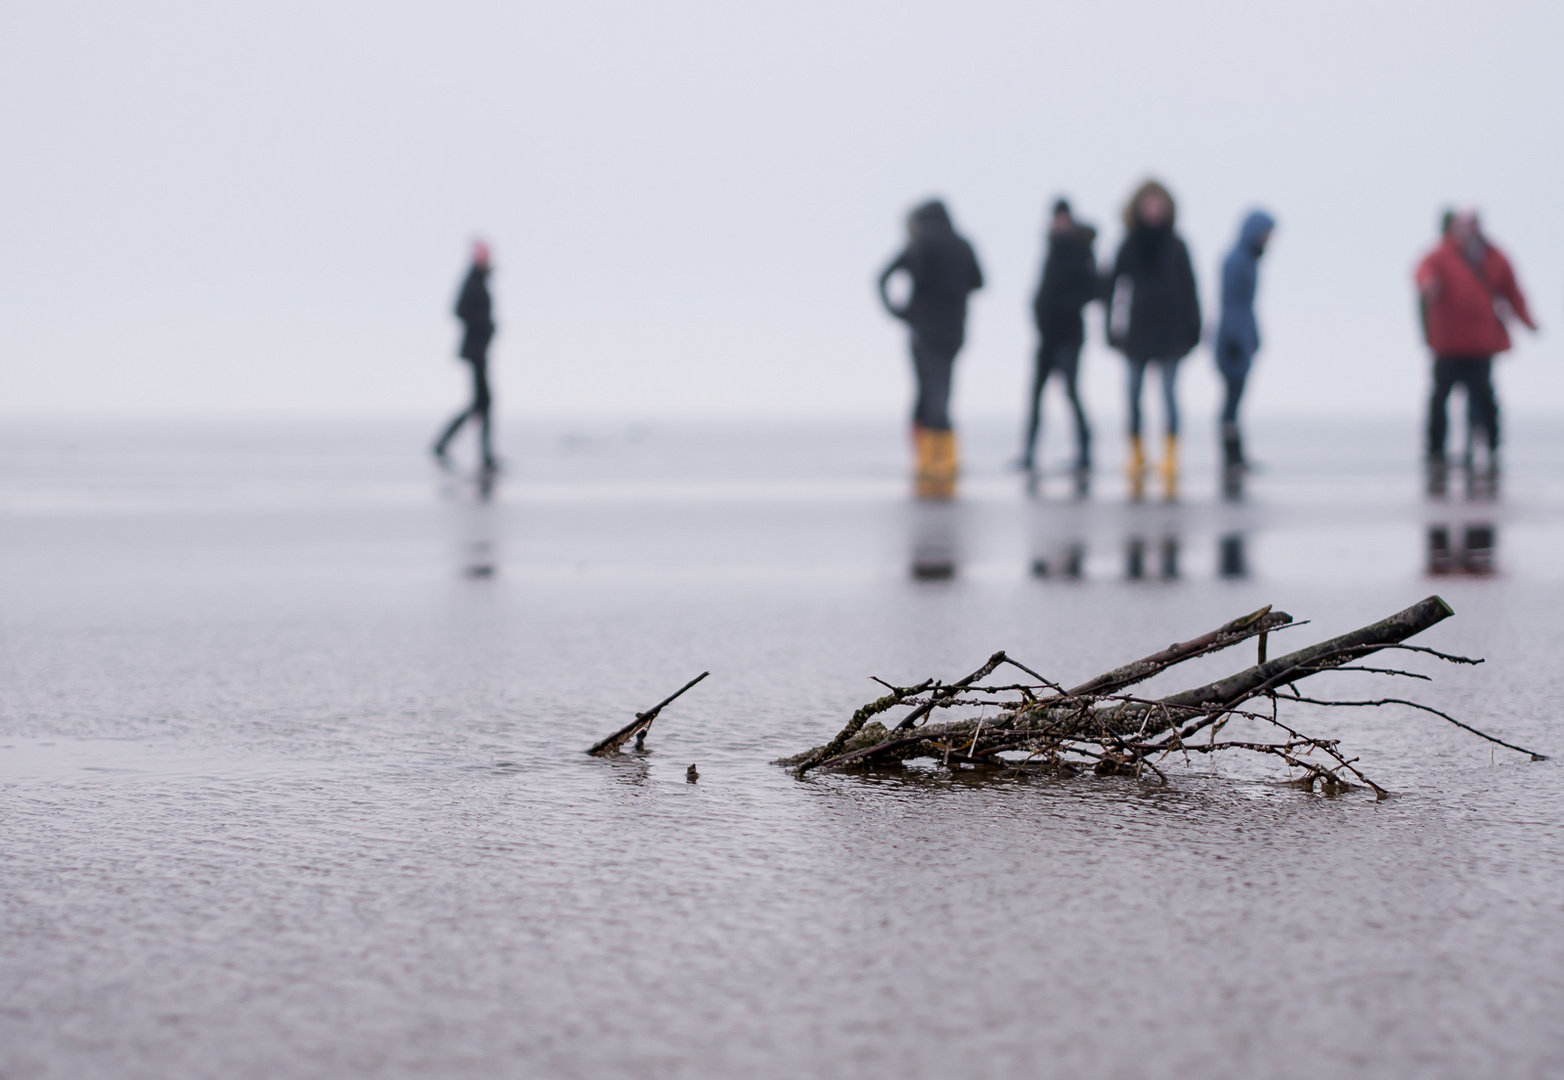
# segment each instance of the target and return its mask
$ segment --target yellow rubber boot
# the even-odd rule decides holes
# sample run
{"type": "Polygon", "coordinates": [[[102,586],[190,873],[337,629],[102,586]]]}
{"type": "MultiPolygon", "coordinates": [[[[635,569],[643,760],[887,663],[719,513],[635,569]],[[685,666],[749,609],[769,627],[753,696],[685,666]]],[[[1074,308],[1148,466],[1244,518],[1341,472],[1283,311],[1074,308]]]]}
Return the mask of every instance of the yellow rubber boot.
{"type": "Polygon", "coordinates": [[[934,449],[931,469],[934,489],[932,493],[934,497],[946,499],[953,497],[959,464],[956,438],[952,430],[931,432],[934,449]]]}
{"type": "Polygon", "coordinates": [[[958,468],[957,449],[954,433],[948,430],[943,431],[919,429],[920,446],[919,465],[915,480],[915,491],[919,498],[946,499],[953,497],[958,468]]]}
{"type": "Polygon", "coordinates": [[[932,443],[930,438],[931,432],[915,423],[912,427],[912,438],[914,455],[913,478],[915,493],[921,495],[931,473],[932,443]]]}
{"type": "Polygon", "coordinates": [[[1178,473],[1178,463],[1177,459],[1178,439],[1176,434],[1169,433],[1165,436],[1164,453],[1159,469],[1160,478],[1163,486],[1165,498],[1170,501],[1177,498],[1178,473]]]}
{"type": "Polygon", "coordinates": [[[1131,434],[1129,454],[1126,464],[1126,474],[1129,484],[1131,497],[1138,500],[1143,497],[1146,465],[1146,461],[1142,437],[1138,434],[1131,434]]]}

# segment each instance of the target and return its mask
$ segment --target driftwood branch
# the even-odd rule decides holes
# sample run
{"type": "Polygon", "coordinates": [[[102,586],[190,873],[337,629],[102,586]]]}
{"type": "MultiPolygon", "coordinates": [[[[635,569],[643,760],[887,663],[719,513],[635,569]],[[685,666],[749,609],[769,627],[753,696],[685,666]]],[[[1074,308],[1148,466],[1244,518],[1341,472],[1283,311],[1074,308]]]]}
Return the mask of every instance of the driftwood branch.
{"type": "MultiPolygon", "coordinates": [[[[1310,676],[1337,670],[1427,678],[1416,673],[1355,663],[1381,650],[1403,650],[1468,665],[1479,661],[1403,642],[1454,613],[1440,597],[1432,596],[1379,622],[1273,659],[1265,659],[1266,636],[1273,630],[1302,624],[1267,607],[1069,689],[996,652],[974,673],[949,685],[930,678],[914,687],[897,687],[879,680],[892,692],[862,707],[831,742],[784,761],[800,778],[813,770],[889,765],[916,758],[933,758],[949,767],[1029,766],[1039,762],[1062,772],[1077,771],[1069,760],[1086,760],[1095,773],[1165,777],[1155,761],[1168,755],[1243,750],[1272,756],[1305,773],[1303,784],[1335,790],[1362,782],[1381,796],[1386,793],[1339,751],[1337,740],[1312,738],[1277,717],[1277,702],[1314,700],[1301,697],[1295,684],[1310,676]],[[1215,652],[1252,637],[1260,638],[1259,663],[1215,682],[1160,698],[1131,697],[1123,690],[1184,661],[1215,652]],[[1280,741],[1216,739],[1215,734],[1236,717],[1271,726],[1286,737],[1280,741]],[[1036,684],[982,685],[987,675],[1006,662],[1034,677],[1036,684]],[[911,708],[891,729],[873,718],[898,707],[911,708]],[[945,723],[929,722],[934,709],[968,715],[945,723]],[[1244,709],[1245,702],[1258,697],[1270,701],[1269,713],[1244,709]],[[1203,746],[1188,741],[1201,731],[1209,732],[1203,746]],[[1013,693],[1020,699],[998,700],[986,695],[1013,693]],[[972,711],[999,706],[998,716],[972,711]]],[[[1427,706],[1404,702],[1434,713],[1486,739],[1541,760],[1543,755],[1497,738],[1427,706]]],[[[1389,704],[1403,699],[1317,703],[1327,705],[1389,704]]]]}
{"type": "Polygon", "coordinates": [[[708,676],[709,672],[704,672],[692,679],[679,689],[646,711],[635,714],[635,719],[617,731],[590,747],[585,753],[596,756],[605,756],[616,753],[631,737],[638,737],[638,746],[662,709],[708,676]]]}
{"type": "Polygon", "coordinates": [[[1149,678],[1178,663],[1221,650],[1247,639],[1293,623],[1292,617],[1285,613],[1271,611],[1271,604],[1257,611],[1234,620],[1215,630],[1186,642],[1176,643],[1166,649],[1096,677],[1068,691],[1069,695],[1111,694],[1149,678]]]}

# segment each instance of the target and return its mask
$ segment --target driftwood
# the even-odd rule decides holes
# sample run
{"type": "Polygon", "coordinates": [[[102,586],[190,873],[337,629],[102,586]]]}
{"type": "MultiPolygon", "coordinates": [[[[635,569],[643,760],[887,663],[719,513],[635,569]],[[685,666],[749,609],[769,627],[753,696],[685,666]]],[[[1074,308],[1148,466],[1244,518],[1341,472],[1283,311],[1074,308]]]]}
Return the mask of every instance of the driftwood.
{"type": "Polygon", "coordinates": [[[591,755],[604,756],[618,753],[623,744],[633,737],[636,739],[636,749],[643,749],[647,731],[662,709],[708,676],[711,672],[703,672],[679,689],[645,712],[636,713],[634,720],[617,731],[596,743],[585,752],[591,755]]]}
{"type": "Polygon", "coordinates": [[[1033,764],[1069,773],[1088,766],[1099,774],[1153,774],[1165,780],[1157,763],[1171,753],[1189,754],[1241,750],[1273,756],[1304,772],[1297,784],[1334,790],[1361,782],[1382,796],[1386,793],[1340,752],[1339,741],[1309,737],[1279,720],[1277,704],[1292,701],[1334,706],[1409,705],[1437,715],[1487,740],[1543,761],[1544,756],[1492,736],[1434,709],[1400,698],[1333,701],[1302,697],[1295,685],[1306,677],[1333,670],[1428,678],[1401,669],[1366,667],[1352,663],[1380,651],[1400,649],[1466,665],[1483,662],[1404,643],[1409,638],[1454,614],[1444,599],[1434,595],[1380,622],[1273,659],[1265,658],[1271,632],[1303,624],[1267,606],[1212,631],[1098,676],[1068,690],[998,651],[973,673],[949,685],[933,679],[906,688],[884,684],[891,692],[859,709],[832,742],[780,762],[801,778],[813,770],[866,767],[932,757],[947,765],[1018,768],[1033,764]],[[1126,694],[1124,690],[1181,662],[1227,648],[1257,637],[1259,663],[1224,679],[1154,700],[1126,694]],[[1217,740],[1217,734],[1235,716],[1261,721],[1282,736],[1270,742],[1217,740]],[[935,710],[975,707],[1000,712],[941,723],[929,722],[935,710]],[[995,671],[1008,665],[1036,681],[981,685],[995,671]],[[892,729],[873,718],[899,706],[913,707],[892,729]],[[1242,707],[1262,698],[1264,711],[1242,707]]]}

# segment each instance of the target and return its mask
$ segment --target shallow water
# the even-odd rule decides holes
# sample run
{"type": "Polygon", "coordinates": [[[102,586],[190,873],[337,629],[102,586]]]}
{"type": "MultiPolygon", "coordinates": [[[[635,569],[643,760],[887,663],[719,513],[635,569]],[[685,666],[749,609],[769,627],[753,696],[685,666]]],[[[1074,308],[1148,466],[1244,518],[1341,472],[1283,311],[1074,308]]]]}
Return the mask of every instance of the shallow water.
{"type": "MultiPolygon", "coordinates": [[[[1412,661],[1434,684],[1328,675],[1326,690],[1418,697],[1519,744],[1561,753],[1558,603],[1564,596],[1564,439],[1518,424],[1499,497],[1426,499],[1410,459],[1412,425],[1265,426],[1254,442],[1270,465],[1239,504],[1218,500],[1197,444],[1182,502],[1128,505],[1110,462],[1084,502],[1052,475],[1036,499],[999,468],[1011,431],[974,427],[962,499],[939,507],[906,500],[901,439],[892,426],[551,425],[509,433],[510,468],[485,501],[469,477],[440,475],[414,452],[428,433],[400,425],[12,426],[0,441],[0,1077],[983,1076],[1540,1076],[1564,1059],[1564,808],[1557,760],[1535,763],[1400,707],[1341,715],[1294,707],[1308,730],[1339,736],[1394,798],[1304,794],[1267,765],[1235,760],[1172,765],[1169,785],[1101,778],[984,780],[927,767],[799,782],[767,762],[824,740],[887,680],[964,675],[997,647],[1073,682],[1270,602],[1314,624],[1282,637],[1300,644],[1354,627],[1439,591],[1459,613],[1418,640],[1489,659],[1471,670],[1412,661]],[[580,750],[702,670],[714,674],[657,720],[645,754],[597,761],[580,750]]],[[[1147,685],[1171,691],[1250,662],[1242,646],[1147,685]]]]}

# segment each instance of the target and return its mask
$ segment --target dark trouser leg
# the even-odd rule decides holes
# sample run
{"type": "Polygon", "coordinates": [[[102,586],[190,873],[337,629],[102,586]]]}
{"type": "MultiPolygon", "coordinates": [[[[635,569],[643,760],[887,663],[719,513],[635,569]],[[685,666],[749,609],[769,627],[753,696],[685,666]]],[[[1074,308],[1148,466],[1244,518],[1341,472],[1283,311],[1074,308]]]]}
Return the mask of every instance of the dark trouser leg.
{"type": "Polygon", "coordinates": [[[1020,460],[1022,465],[1030,469],[1034,463],[1037,438],[1040,432],[1042,395],[1050,372],[1051,347],[1045,342],[1038,347],[1034,363],[1034,375],[1031,388],[1029,416],[1020,460]]]}
{"type": "Polygon", "coordinates": [[[1077,469],[1085,469],[1090,467],[1090,430],[1078,391],[1078,373],[1081,344],[1076,343],[1060,347],[1055,355],[1054,364],[1064,377],[1065,391],[1074,415],[1077,440],[1077,469]]]}
{"type": "Polygon", "coordinates": [[[1246,367],[1222,370],[1225,387],[1225,395],[1221,418],[1221,433],[1225,466],[1229,468],[1241,467],[1244,463],[1241,436],[1237,421],[1238,409],[1248,372],[1246,367]]]}
{"type": "Polygon", "coordinates": [[[918,395],[913,420],[918,426],[935,431],[947,431],[951,429],[949,417],[949,403],[952,369],[957,349],[934,345],[914,339],[912,351],[918,386],[918,395]]]}
{"type": "Polygon", "coordinates": [[[443,430],[434,447],[434,453],[438,456],[443,456],[449,444],[471,413],[470,406],[458,413],[443,430]]]}
{"type": "Polygon", "coordinates": [[[491,399],[485,359],[473,362],[474,388],[474,401],[470,411],[480,422],[480,444],[483,463],[486,467],[492,467],[494,463],[491,440],[491,399]]]}
{"type": "Polygon", "coordinates": [[[1496,450],[1499,444],[1499,422],[1497,401],[1492,379],[1492,359],[1463,361],[1463,372],[1468,404],[1468,422],[1475,441],[1478,432],[1485,433],[1490,452],[1496,450]]]}
{"type": "Polygon", "coordinates": [[[1169,436],[1177,436],[1179,428],[1179,420],[1175,390],[1175,384],[1178,360],[1174,359],[1157,360],[1164,401],[1165,416],[1167,424],[1166,431],[1169,436]]]}
{"type": "Polygon", "coordinates": [[[1429,460],[1443,460],[1447,426],[1447,400],[1460,374],[1460,366],[1464,361],[1435,357],[1433,373],[1433,388],[1429,404],[1426,444],[1426,455],[1429,460]]]}
{"type": "Polygon", "coordinates": [[[1221,417],[1223,424],[1237,424],[1238,410],[1248,374],[1247,369],[1224,370],[1222,374],[1225,386],[1225,394],[1221,417]]]}
{"type": "Polygon", "coordinates": [[[1140,435],[1142,427],[1141,398],[1144,378],[1148,361],[1144,360],[1128,359],[1129,434],[1133,436],[1140,435]]]}

